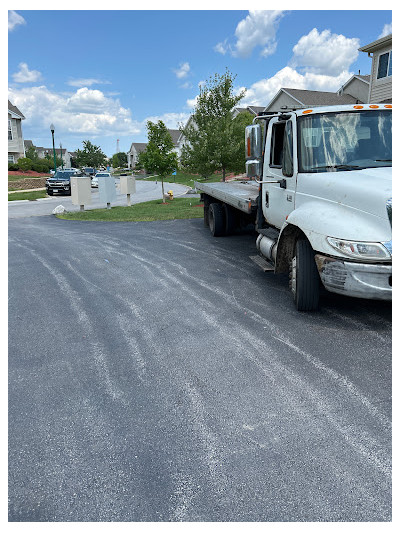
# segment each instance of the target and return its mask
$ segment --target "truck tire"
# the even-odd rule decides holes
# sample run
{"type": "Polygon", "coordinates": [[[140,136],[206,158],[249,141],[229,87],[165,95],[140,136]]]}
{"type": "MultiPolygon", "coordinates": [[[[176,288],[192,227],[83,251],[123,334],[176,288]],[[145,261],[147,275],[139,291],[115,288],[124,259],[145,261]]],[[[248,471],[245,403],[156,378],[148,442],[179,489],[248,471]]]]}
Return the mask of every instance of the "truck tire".
{"type": "Polygon", "coordinates": [[[207,227],[209,226],[209,204],[205,202],[204,203],[204,226],[207,227]]]}
{"type": "Polygon", "coordinates": [[[234,231],[237,226],[237,215],[235,209],[225,204],[223,206],[225,217],[225,234],[227,235],[231,235],[234,231]]]}
{"type": "Polygon", "coordinates": [[[225,232],[225,215],[224,210],[222,205],[218,203],[211,203],[209,207],[209,217],[208,215],[210,231],[214,237],[224,236],[225,232]]]}
{"type": "Polygon", "coordinates": [[[318,310],[320,289],[320,277],[315,263],[314,252],[307,239],[298,239],[295,248],[295,253],[292,259],[290,275],[290,286],[294,300],[297,311],[313,311],[318,310]]]}

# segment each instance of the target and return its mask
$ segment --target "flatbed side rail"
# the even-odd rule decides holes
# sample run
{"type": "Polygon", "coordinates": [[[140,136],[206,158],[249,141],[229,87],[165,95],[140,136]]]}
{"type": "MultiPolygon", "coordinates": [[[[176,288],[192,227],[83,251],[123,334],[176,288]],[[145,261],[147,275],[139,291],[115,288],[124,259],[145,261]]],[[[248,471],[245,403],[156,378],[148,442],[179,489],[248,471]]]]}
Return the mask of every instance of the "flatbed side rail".
{"type": "Polygon", "coordinates": [[[258,187],[256,184],[244,183],[228,183],[224,182],[207,184],[195,182],[194,185],[196,189],[247,214],[254,212],[257,208],[258,192],[258,187]]]}

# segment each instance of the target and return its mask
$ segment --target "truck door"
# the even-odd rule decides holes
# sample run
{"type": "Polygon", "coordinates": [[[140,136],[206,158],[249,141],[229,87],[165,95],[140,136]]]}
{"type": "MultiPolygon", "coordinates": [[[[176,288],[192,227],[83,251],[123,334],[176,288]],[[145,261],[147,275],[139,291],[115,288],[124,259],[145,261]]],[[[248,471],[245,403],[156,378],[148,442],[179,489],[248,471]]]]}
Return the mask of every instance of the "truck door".
{"type": "Polygon", "coordinates": [[[284,121],[278,117],[274,117],[269,123],[267,133],[265,148],[263,176],[263,181],[276,181],[276,183],[262,183],[263,214],[269,224],[278,228],[281,228],[287,217],[294,208],[295,200],[296,178],[297,171],[296,156],[297,151],[294,141],[296,130],[296,123],[292,116],[284,121]]]}

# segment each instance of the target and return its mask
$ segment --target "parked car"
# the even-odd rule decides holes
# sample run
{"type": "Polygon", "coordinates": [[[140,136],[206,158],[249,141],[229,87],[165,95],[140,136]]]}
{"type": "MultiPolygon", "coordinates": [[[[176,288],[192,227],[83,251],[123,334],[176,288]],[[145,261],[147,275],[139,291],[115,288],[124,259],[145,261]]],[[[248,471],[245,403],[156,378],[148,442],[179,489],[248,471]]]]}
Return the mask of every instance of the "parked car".
{"type": "Polygon", "coordinates": [[[67,195],[71,195],[71,188],[70,179],[72,175],[77,175],[77,172],[74,170],[58,170],[56,174],[46,180],[46,191],[48,195],[52,195],[56,193],[67,195]]]}
{"type": "Polygon", "coordinates": [[[94,187],[92,188],[98,187],[98,178],[101,177],[111,177],[111,174],[108,172],[97,172],[95,176],[92,178],[91,183],[91,187],[94,187]]]}
{"type": "Polygon", "coordinates": [[[84,174],[91,177],[95,175],[96,173],[96,169],[92,167],[84,167],[82,170],[84,174]]]}

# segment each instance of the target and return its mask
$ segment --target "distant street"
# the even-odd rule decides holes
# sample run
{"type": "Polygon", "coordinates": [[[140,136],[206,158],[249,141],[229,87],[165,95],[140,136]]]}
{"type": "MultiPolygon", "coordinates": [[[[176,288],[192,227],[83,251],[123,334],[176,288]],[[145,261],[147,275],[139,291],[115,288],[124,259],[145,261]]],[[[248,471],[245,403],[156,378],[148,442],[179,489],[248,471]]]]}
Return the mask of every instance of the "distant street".
{"type": "MultiPolygon", "coordinates": [[[[51,214],[54,208],[59,205],[63,205],[68,211],[79,211],[80,207],[72,204],[71,196],[63,196],[59,195],[49,198],[39,199],[35,201],[8,201],[8,218],[17,218],[29,216],[41,216],[51,214]]],[[[138,203],[156,199],[162,198],[162,192],[161,181],[155,182],[156,181],[136,180],[136,193],[131,196],[131,203],[138,203]]],[[[164,191],[172,190],[175,196],[179,196],[186,193],[187,187],[173,183],[164,183],[164,191]]],[[[105,208],[106,204],[99,202],[99,196],[98,189],[92,188],[92,203],[84,208],[86,209],[105,208]]],[[[116,178],[117,196],[116,201],[112,203],[112,206],[119,205],[127,205],[126,195],[119,194],[119,178],[116,178]]]]}

